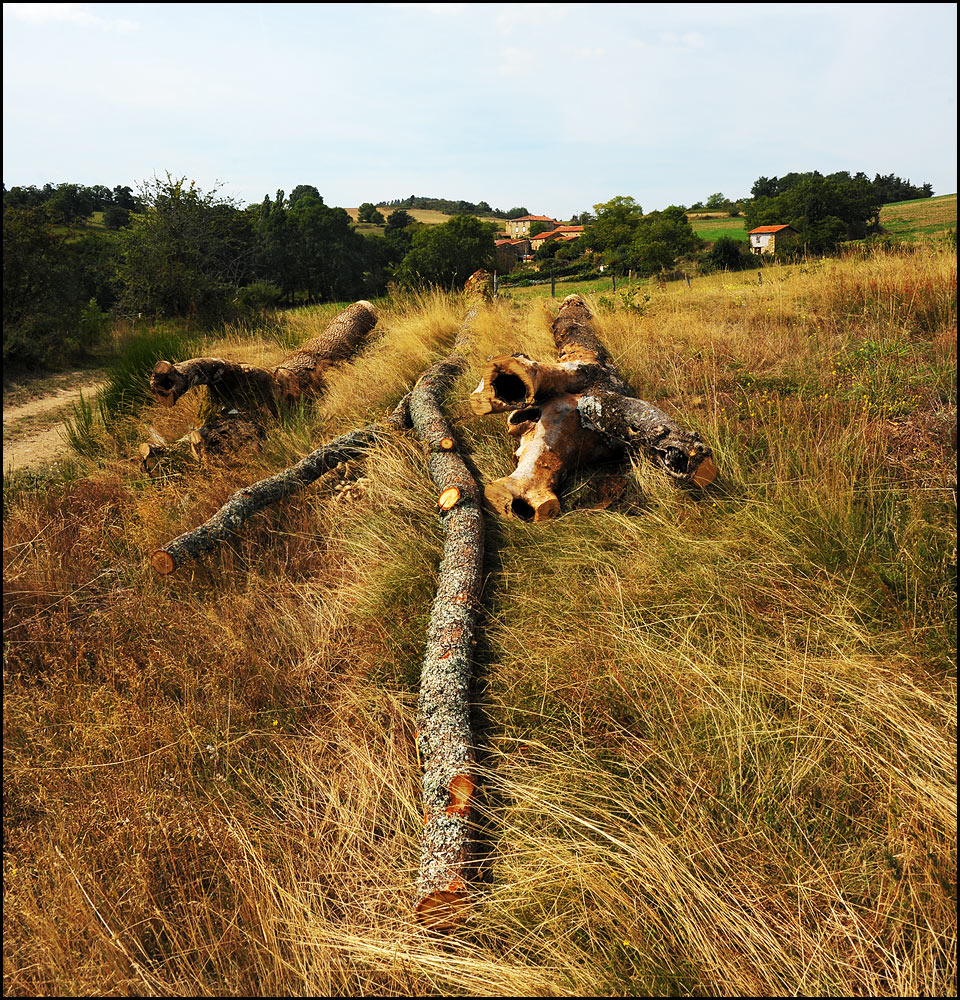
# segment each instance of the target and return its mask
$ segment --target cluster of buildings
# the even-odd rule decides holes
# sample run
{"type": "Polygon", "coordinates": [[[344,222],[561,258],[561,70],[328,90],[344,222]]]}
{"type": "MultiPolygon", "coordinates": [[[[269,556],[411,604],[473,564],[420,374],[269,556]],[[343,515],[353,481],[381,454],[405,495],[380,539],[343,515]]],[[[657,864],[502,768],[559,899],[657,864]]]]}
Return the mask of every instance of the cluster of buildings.
{"type": "MultiPolygon", "coordinates": [[[[519,264],[532,260],[535,253],[546,241],[555,240],[566,243],[578,239],[583,233],[584,227],[580,225],[562,225],[550,216],[526,215],[507,221],[504,232],[497,236],[496,245],[498,268],[503,273],[507,273],[519,264]],[[535,223],[540,223],[539,232],[529,235],[535,223]]],[[[760,255],[773,254],[778,247],[786,247],[794,244],[799,234],[789,225],[760,226],[748,233],[751,252],[760,255]]]]}
{"type": "Polygon", "coordinates": [[[550,240],[569,242],[579,238],[584,230],[584,226],[570,226],[562,225],[551,217],[532,215],[527,215],[506,221],[505,232],[499,235],[496,241],[498,266],[503,273],[507,273],[520,263],[532,260],[535,253],[544,243],[550,240]],[[542,224],[537,228],[543,230],[531,236],[530,232],[535,223],[542,224]]]}

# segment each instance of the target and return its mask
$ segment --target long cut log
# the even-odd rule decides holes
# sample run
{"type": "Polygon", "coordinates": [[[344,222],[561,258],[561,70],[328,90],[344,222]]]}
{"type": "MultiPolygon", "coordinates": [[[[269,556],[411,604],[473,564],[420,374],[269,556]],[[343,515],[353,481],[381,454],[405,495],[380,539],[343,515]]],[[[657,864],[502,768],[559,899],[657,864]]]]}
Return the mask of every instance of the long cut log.
{"type": "Polygon", "coordinates": [[[676,478],[702,488],[713,481],[718,472],[710,450],[697,433],[687,430],[654,405],[638,398],[619,374],[593,328],[591,314],[582,297],[573,294],[564,299],[552,328],[558,354],[556,363],[539,363],[523,355],[500,356],[489,359],[478,387],[471,395],[472,410],[480,415],[508,411],[508,433],[519,438],[516,470],[484,487],[487,501],[500,514],[538,522],[558,515],[561,507],[555,491],[565,475],[582,463],[607,460],[625,452],[641,452],[676,478]]]}
{"type": "Polygon", "coordinates": [[[431,475],[437,488],[446,533],[436,595],[432,606],[422,667],[417,719],[417,745],[423,769],[424,826],[414,914],[421,923],[434,929],[447,929],[460,921],[468,910],[468,867],[470,863],[471,805],[474,791],[473,748],[470,720],[469,695],[474,638],[481,596],[484,531],[480,488],[457,449],[455,433],[441,410],[441,401],[455,378],[466,370],[466,359],[458,352],[468,334],[473,309],[462,327],[452,354],[422,376],[410,394],[410,414],[415,432],[426,452],[431,475]]]}
{"type": "Polygon", "coordinates": [[[161,575],[169,575],[187,562],[206,554],[235,535],[249,518],[269,506],[305,488],[338,464],[365,453],[387,433],[408,423],[409,393],[388,417],[383,420],[349,432],[322,446],[306,456],[293,466],[233,493],[219,510],[203,524],[182,534],[151,554],[150,564],[161,575]]]}
{"type": "Polygon", "coordinates": [[[195,358],[175,363],[164,360],[156,362],[150,378],[150,392],[161,406],[173,406],[191,388],[206,386],[207,396],[201,411],[202,424],[177,441],[166,443],[161,439],[141,444],[138,450],[142,467],[148,472],[162,458],[185,455],[201,460],[233,453],[250,444],[259,445],[265,433],[260,421],[265,415],[278,416],[282,408],[323,394],[328,370],[357,351],[377,322],[376,308],[362,299],[336,315],[323,333],[288,355],[272,370],[214,357],[195,358]]]}
{"type": "Polygon", "coordinates": [[[154,367],[150,382],[151,393],[159,404],[172,407],[188,389],[206,385],[213,406],[250,413],[268,411],[276,415],[280,406],[318,395],[325,389],[325,374],[333,364],[347,359],[358,349],[377,322],[376,308],[369,302],[362,299],[339,313],[320,336],[312,339],[286,357],[272,370],[212,357],[196,358],[180,362],[158,361],[154,367]]]}

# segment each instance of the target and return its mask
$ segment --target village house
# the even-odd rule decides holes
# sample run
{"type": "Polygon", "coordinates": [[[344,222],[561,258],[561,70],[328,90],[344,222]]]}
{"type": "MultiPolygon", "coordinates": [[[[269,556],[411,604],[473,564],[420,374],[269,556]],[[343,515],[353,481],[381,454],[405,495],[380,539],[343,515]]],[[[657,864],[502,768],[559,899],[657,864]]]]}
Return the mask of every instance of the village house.
{"type": "Polygon", "coordinates": [[[517,218],[508,220],[507,225],[507,235],[512,238],[529,237],[531,225],[535,222],[540,222],[548,224],[551,228],[555,228],[558,224],[556,220],[545,216],[527,215],[517,218]]]}
{"type": "Polygon", "coordinates": [[[799,233],[789,225],[760,226],[748,232],[751,252],[758,254],[773,254],[777,248],[782,249],[795,243],[799,233]]]}
{"type": "Polygon", "coordinates": [[[496,240],[496,257],[498,269],[501,273],[508,273],[516,267],[520,261],[531,255],[531,242],[525,238],[513,239],[505,238],[496,240]]]}
{"type": "Polygon", "coordinates": [[[530,244],[534,252],[540,248],[547,241],[553,239],[557,239],[563,242],[567,242],[579,238],[582,234],[584,230],[584,226],[558,226],[551,231],[538,234],[530,239],[530,244]]]}

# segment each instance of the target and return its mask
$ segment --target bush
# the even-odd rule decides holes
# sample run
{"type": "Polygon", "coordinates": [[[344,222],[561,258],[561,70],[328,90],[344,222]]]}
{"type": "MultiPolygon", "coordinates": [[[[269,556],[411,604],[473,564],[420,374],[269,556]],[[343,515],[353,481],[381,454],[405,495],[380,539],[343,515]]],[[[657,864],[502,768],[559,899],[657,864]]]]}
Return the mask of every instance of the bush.
{"type": "Polygon", "coordinates": [[[100,342],[110,326],[110,315],[100,309],[96,299],[92,297],[80,311],[76,328],[76,335],[73,339],[79,352],[86,354],[91,352],[100,342]]]}
{"type": "Polygon", "coordinates": [[[706,255],[707,262],[713,269],[735,271],[754,267],[757,263],[755,256],[751,254],[746,244],[729,236],[720,236],[706,255]]]}
{"type": "Polygon", "coordinates": [[[238,289],[235,298],[235,303],[242,312],[258,312],[277,307],[283,297],[283,293],[281,289],[272,283],[264,281],[259,281],[238,289]]]}

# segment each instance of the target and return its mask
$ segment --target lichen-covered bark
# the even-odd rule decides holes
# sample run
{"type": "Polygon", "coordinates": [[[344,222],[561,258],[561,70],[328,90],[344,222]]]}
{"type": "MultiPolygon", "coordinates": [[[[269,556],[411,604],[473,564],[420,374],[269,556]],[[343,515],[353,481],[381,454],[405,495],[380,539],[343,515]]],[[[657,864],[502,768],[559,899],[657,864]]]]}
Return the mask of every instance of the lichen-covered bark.
{"type": "Polygon", "coordinates": [[[210,552],[218,545],[232,537],[252,515],[306,487],[339,463],[362,454],[375,444],[386,432],[406,424],[408,397],[404,397],[392,414],[382,422],[371,424],[343,435],[315,450],[295,465],[259,482],[243,488],[232,494],[218,512],[203,524],[177,537],[151,555],[151,564],[158,573],[167,575],[189,561],[210,552]]]}
{"type": "Polygon", "coordinates": [[[688,431],[653,404],[606,389],[596,387],[581,395],[577,401],[577,409],[584,428],[601,434],[609,440],[620,443],[630,450],[640,451],[676,478],[692,482],[696,485],[705,485],[715,478],[716,471],[711,452],[696,432],[688,431]]]}
{"type": "MultiPolygon", "coordinates": [[[[430,473],[440,495],[455,488],[460,495],[453,507],[442,514],[445,538],[436,594],[432,607],[423,662],[417,717],[417,743],[423,769],[424,825],[415,912],[422,923],[435,928],[450,927],[464,915],[467,902],[466,868],[470,853],[470,817],[474,780],[469,698],[473,644],[482,587],[483,525],[480,488],[457,449],[454,431],[441,411],[441,401],[453,380],[466,369],[466,361],[457,350],[421,377],[411,394],[410,415],[415,431],[427,454],[430,473]]],[[[458,347],[467,336],[472,310],[458,337],[458,347]]]]}

